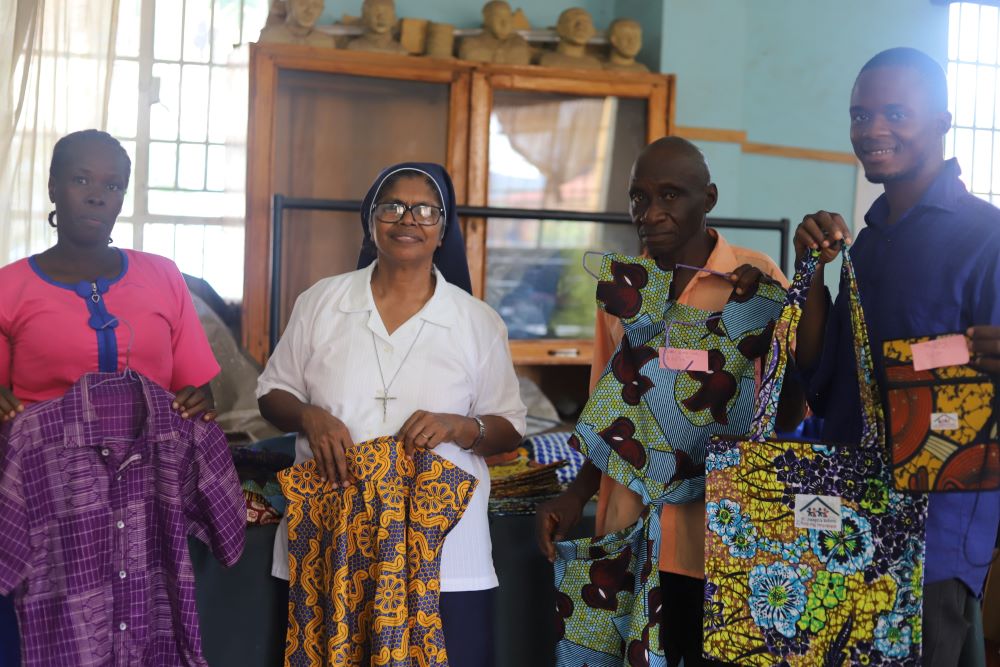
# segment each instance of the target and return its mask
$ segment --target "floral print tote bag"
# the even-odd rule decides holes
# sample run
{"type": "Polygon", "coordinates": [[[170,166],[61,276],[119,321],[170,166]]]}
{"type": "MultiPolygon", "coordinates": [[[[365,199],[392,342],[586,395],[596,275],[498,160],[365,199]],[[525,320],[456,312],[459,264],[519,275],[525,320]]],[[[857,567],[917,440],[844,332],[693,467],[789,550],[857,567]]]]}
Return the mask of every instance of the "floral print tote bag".
{"type": "Polygon", "coordinates": [[[850,445],[773,440],[774,422],[783,378],[807,291],[819,259],[815,253],[801,260],[773,339],[752,431],[745,439],[713,437],[708,444],[706,496],[707,504],[705,632],[704,655],[722,661],[750,665],[920,665],[926,496],[895,492],[885,437],[885,425],[856,281],[848,253],[844,251],[843,282],[849,290],[864,427],[862,442],[850,445]]]}

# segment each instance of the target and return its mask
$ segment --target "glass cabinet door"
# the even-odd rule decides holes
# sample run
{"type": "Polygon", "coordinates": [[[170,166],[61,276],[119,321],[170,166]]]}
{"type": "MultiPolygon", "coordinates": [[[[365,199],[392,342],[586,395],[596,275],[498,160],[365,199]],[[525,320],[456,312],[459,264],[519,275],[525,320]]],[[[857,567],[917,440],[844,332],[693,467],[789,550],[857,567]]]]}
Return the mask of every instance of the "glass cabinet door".
{"type": "MultiPolygon", "coordinates": [[[[381,169],[398,162],[415,161],[446,163],[449,110],[449,88],[440,84],[311,72],[291,71],[280,73],[275,119],[274,164],[274,191],[292,197],[361,200],[381,169]]],[[[358,213],[287,210],[283,219],[282,296],[282,323],[286,322],[297,295],[321,278],[355,270],[363,233],[358,213]]]]}
{"type": "MultiPolygon", "coordinates": [[[[675,80],[673,75],[494,66],[484,66],[473,73],[471,88],[468,201],[473,205],[528,209],[627,214],[627,184],[632,163],[644,145],[671,132],[675,80]]],[[[594,278],[582,266],[587,251],[637,253],[641,249],[634,229],[626,223],[572,222],[547,219],[521,220],[491,218],[467,220],[467,239],[474,290],[499,312],[508,326],[514,363],[525,365],[590,365],[596,313],[594,278]]],[[[596,269],[597,258],[589,257],[596,269]]]]}
{"type": "MultiPolygon", "coordinates": [[[[502,207],[603,212],[627,212],[627,182],[632,161],[646,142],[646,99],[607,97],[587,97],[505,90],[495,92],[489,123],[488,205],[502,207]]],[[[485,298],[506,321],[511,339],[584,339],[593,337],[595,312],[594,279],[581,267],[586,251],[636,253],[640,247],[634,230],[628,225],[542,220],[488,220],[485,298]]]]}

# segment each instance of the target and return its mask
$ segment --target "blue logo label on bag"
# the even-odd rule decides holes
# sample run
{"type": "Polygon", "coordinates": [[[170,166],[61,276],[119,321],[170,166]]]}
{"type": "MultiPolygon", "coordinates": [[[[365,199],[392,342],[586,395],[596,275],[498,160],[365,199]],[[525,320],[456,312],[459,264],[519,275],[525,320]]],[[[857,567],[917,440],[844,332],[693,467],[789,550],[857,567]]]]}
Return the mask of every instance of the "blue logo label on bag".
{"type": "Polygon", "coordinates": [[[841,497],[806,494],[795,494],[795,527],[799,528],[838,532],[842,530],[841,507],[841,497]]]}

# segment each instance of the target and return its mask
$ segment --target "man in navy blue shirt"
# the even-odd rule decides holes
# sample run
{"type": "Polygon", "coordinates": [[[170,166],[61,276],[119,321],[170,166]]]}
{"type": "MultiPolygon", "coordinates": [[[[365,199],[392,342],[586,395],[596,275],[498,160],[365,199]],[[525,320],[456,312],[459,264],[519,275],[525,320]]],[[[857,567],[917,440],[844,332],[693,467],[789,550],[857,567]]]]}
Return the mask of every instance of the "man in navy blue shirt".
{"type": "MultiPolygon", "coordinates": [[[[877,54],[861,69],[851,94],[851,142],[869,181],[883,184],[884,191],[865,217],[866,225],[850,248],[877,370],[881,371],[881,346],[886,340],[954,333],[966,333],[974,364],[991,373],[1000,374],[1000,210],[968,193],[960,180],[957,160],[943,160],[943,138],[951,127],[946,78],[939,64],[915,49],[896,48],[877,54]]],[[[980,595],[990,563],[1000,517],[1000,493],[932,493],[927,524],[923,645],[924,665],[956,666],[979,614],[974,596],[980,595]]],[[[861,412],[848,305],[844,289],[831,307],[822,271],[818,271],[807,301],[799,329],[796,355],[799,368],[809,381],[810,405],[825,420],[824,438],[831,442],[859,442],[861,433],[861,412]]],[[[820,248],[824,265],[834,259],[852,235],[840,215],[824,211],[806,217],[794,234],[797,254],[820,248]]]]}

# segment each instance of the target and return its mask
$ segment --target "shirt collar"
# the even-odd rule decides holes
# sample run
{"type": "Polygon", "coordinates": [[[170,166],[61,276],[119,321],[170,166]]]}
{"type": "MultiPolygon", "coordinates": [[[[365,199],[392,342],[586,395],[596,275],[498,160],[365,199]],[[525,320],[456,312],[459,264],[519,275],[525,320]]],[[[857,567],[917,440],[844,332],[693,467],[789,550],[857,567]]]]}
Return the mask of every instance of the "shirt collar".
{"type": "Polygon", "coordinates": [[[141,399],[145,408],[145,418],[144,427],[139,437],[147,441],[158,442],[176,439],[178,435],[173,427],[171,418],[172,414],[171,397],[141,374],[132,371],[130,376],[117,373],[87,373],[64,395],[62,401],[65,441],[68,445],[95,447],[101,446],[101,420],[91,400],[91,394],[98,383],[123,395],[124,400],[141,399]]]}
{"type": "Polygon", "coordinates": [[[339,305],[340,310],[347,313],[356,312],[366,312],[371,310],[374,306],[371,296],[370,283],[372,274],[377,263],[377,260],[363,269],[356,271],[352,274],[348,288],[339,305]]]}
{"type": "MultiPolygon", "coordinates": [[[[715,239],[715,245],[706,262],[704,268],[711,271],[730,273],[739,267],[738,260],[732,247],[718,231],[707,227],[706,232],[715,239]]],[[[678,296],[678,301],[694,289],[700,280],[718,280],[718,276],[702,271],[696,271],[687,285],[683,294],[678,296]]]]}
{"type": "MultiPolygon", "coordinates": [[[[454,301],[447,283],[439,269],[435,266],[436,283],[433,295],[416,316],[426,321],[447,328],[451,327],[455,322],[456,315],[454,301]]],[[[374,299],[371,290],[371,278],[377,264],[377,260],[364,269],[354,272],[347,290],[340,303],[339,307],[342,312],[370,312],[375,310],[374,299]]]]}
{"type": "MultiPolygon", "coordinates": [[[[962,195],[966,194],[966,188],[960,179],[961,169],[956,158],[952,158],[944,162],[938,174],[911,211],[923,208],[935,208],[950,212],[955,210],[962,195]]],[[[889,205],[885,192],[876,199],[864,217],[867,225],[877,227],[885,224],[889,216],[889,205]]],[[[909,215],[907,210],[900,219],[909,215]]]]}

